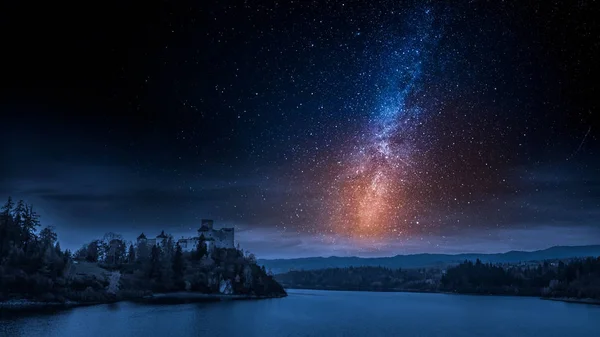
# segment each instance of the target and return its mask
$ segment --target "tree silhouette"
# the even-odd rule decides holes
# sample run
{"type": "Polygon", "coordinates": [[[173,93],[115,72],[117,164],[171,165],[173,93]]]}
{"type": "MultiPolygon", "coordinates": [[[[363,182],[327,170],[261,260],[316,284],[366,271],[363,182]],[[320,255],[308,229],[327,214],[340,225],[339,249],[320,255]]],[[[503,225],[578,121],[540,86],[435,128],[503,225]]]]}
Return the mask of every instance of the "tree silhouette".
{"type": "Polygon", "coordinates": [[[129,247],[127,259],[128,263],[134,263],[136,260],[136,256],[135,249],[132,243],[129,247]]]}

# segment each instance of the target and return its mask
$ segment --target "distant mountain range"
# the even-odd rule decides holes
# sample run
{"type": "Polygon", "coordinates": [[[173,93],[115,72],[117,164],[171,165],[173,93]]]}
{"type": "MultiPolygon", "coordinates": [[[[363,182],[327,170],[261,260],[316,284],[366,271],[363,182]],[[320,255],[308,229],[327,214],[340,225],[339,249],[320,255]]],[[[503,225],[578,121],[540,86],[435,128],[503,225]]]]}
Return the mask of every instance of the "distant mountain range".
{"type": "Polygon", "coordinates": [[[276,274],[282,273],[292,270],[312,270],[316,269],[367,266],[379,266],[391,268],[408,268],[441,267],[458,263],[468,260],[474,260],[479,259],[483,262],[498,263],[513,263],[527,261],[534,261],[594,256],[600,256],[600,245],[590,245],[588,246],[557,246],[542,250],[528,252],[524,251],[510,251],[505,253],[487,254],[478,253],[462,254],[426,254],[398,255],[391,257],[368,258],[354,257],[319,257],[284,259],[259,259],[257,263],[276,274]]]}

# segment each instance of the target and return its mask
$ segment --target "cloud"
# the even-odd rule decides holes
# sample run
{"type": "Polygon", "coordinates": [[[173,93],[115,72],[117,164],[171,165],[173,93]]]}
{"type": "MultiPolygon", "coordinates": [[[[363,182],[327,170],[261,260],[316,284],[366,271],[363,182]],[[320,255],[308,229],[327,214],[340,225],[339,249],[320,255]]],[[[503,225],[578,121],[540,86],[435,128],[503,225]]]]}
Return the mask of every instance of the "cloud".
{"type": "Polygon", "coordinates": [[[165,230],[177,237],[193,235],[202,218],[213,218],[218,226],[235,226],[236,238],[244,247],[262,257],[322,256],[335,255],[387,256],[403,253],[438,252],[467,252],[502,251],[511,249],[544,248],[549,245],[596,243],[600,226],[600,183],[594,175],[573,173],[563,168],[519,170],[508,184],[511,188],[486,195],[472,203],[462,203],[456,208],[433,207],[421,220],[422,225],[442,219],[436,226],[417,227],[408,237],[393,237],[375,242],[362,242],[320,234],[319,228],[307,231],[322,216],[319,191],[284,183],[280,177],[246,176],[233,180],[205,175],[201,179],[188,174],[174,180],[168,174],[164,178],[158,173],[141,175],[127,166],[109,165],[68,165],[48,163],[44,173],[36,177],[25,171],[0,184],[1,194],[24,199],[33,204],[41,215],[43,224],[55,226],[64,245],[76,247],[109,231],[118,232],[132,240],[141,232],[151,233],[165,230]],[[305,211],[298,214],[298,208],[305,211]]]}
{"type": "Polygon", "coordinates": [[[505,184],[509,187],[501,191],[493,191],[476,200],[463,201],[456,207],[448,211],[442,207],[433,209],[429,215],[423,219],[424,223],[438,219],[443,219],[441,227],[431,229],[432,233],[451,235],[455,233],[461,233],[468,232],[475,228],[481,229],[504,228],[561,227],[600,227],[600,179],[591,172],[578,172],[571,169],[557,167],[550,170],[546,168],[520,170],[505,184]]]}

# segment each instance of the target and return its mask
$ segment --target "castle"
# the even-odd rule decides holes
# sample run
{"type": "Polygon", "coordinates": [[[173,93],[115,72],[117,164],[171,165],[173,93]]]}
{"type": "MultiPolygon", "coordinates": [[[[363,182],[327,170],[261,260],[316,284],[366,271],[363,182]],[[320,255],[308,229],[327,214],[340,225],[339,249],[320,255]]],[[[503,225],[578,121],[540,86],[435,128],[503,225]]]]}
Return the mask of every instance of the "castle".
{"type": "MultiPolygon", "coordinates": [[[[177,240],[177,242],[184,252],[185,251],[189,252],[196,249],[202,237],[203,238],[208,250],[211,251],[215,248],[235,248],[234,241],[234,228],[222,228],[217,230],[213,228],[213,220],[206,219],[202,219],[201,226],[198,230],[198,234],[197,236],[185,238],[183,237],[177,240]]],[[[143,232],[137,239],[138,245],[144,241],[147,245],[164,245],[168,237],[163,231],[154,238],[147,238],[143,232]]]]}

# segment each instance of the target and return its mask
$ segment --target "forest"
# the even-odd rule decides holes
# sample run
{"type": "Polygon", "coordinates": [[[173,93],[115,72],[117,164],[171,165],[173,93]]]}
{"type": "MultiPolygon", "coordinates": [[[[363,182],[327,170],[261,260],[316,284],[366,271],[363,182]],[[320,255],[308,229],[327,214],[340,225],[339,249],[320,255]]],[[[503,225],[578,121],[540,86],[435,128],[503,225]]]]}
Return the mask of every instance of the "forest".
{"type": "Polygon", "coordinates": [[[274,276],[287,288],[296,288],[334,290],[380,291],[404,291],[437,292],[468,294],[536,296],[551,298],[600,299],[600,257],[587,257],[589,258],[570,259],[566,262],[558,260],[515,264],[497,264],[483,263],[479,260],[460,263],[445,270],[433,268],[421,269],[394,269],[382,267],[361,267],[333,268],[303,271],[292,271],[274,276]]]}
{"type": "Polygon", "coordinates": [[[199,245],[194,252],[183,252],[170,235],[159,245],[146,246],[129,244],[118,234],[108,233],[101,239],[92,240],[73,253],[60,247],[57,233],[50,227],[42,227],[39,217],[32,206],[22,201],[15,203],[10,197],[0,211],[0,301],[15,299],[25,299],[46,302],[65,302],[98,303],[138,298],[157,292],[163,293],[182,291],[210,294],[230,294],[260,297],[272,297],[285,296],[285,291],[264,268],[257,265],[254,255],[239,249],[217,249],[209,253],[204,245],[199,245]]]}
{"type": "Polygon", "coordinates": [[[457,266],[448,269],[439,282],[439,290],[460,293],[538,296],[552,298],[586,298],[600,300],[600,257],[589,257],[587,258],[571,259],[565,263],[564,261],[544,261],[536,264],[516,265],[501,265],[485,264],[478,260],[474,262],[466,261],[457,266]]]}
{"type": "Polygon", "coordinates": [[[275,278],[287,288],[311,289],[334,290],[361,291],[433,291],[435,287],[433,285],[434,279],[439,276],[440,271],[433,269],[395,269],[383,267],[369,267],[362,267],[332,268],[303,271],[292,271],[285,273],[276,275],[275,278]]]}

